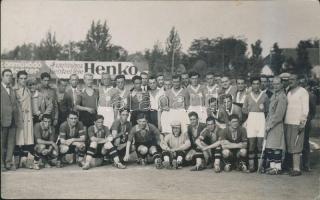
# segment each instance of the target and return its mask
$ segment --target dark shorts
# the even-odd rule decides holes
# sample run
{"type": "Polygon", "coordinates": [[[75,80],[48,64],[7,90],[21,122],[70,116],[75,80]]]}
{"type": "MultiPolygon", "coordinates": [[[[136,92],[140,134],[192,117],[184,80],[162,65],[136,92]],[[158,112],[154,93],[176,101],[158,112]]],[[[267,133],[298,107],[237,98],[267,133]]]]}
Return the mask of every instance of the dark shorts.
{"type": "Polygon", "coordinates": [[[92,114],[88,112],[84,111],[82,111],[79,113],[80,117],[79,115],[79,119],[83,124],[83,125],[87,127],[87,128],[93,125],[94,125],[94,121],[96,114],[92,114]]]}
{"type": "Polygon", "coordinates": [[[295,125],[285,124],[285,136],[287,152],[290,153],[301,153],[303,148],[305,131],[303,128],[299,135],[299,125],[295,125]]]}
{"type": "Polygon", "coordinates": [[[105,155],[102,154],[102,150],[104,146],[104,144],[98,144],[96,149],[95,152],[94,156],[92,157],[97,158],[101,158],[105,155]]]}

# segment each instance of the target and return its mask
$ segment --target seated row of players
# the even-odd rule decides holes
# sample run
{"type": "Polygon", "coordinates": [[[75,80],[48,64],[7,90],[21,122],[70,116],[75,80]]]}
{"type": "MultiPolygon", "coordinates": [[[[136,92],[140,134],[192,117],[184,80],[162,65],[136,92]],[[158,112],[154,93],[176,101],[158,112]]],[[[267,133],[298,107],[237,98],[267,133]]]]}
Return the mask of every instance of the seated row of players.
{"type": "Polygon", "coordinates": [[[102,165],[105,156],[111,157],[114,166],[120,169],[127,168],[122,162],[129,162],[131,154],[134,150],[138,158],[138,163],[145,165],[148,161],[148,156],[152,158],[157,169],[165,168],[170,169],[174,168],[177,169],[187,164],[195,162],[195,166],[191,170],[196,171],[204,169],[206,166],[214,163],[214,168],[216,172],[220,172],[221,165],[220,161],[222,157],[225,171],[230,171],[232,161],[236,160],[238,169],[246,171],[246,166],[245,162],[247,141],[245,128],[240,127],[239,119],[237,115],[231,115],[228,128],[222,130],[216,125],[214,117],[208,117],[205,124],[199,122],[197,113],[193,112],[189,113],[190,123],[187,134],[182,132],[180,121],[171,122],[172,130],[170,134],[164,135],[153,125],[147,122],[146,116],[142,113],[137,115],[137,125],[131,128],[130,122],[128,120],[129,110],[123,108],[120,112],[120,119],[116,120],[113,124],[110,132],[109,128],[103,125],[104,117],[98,114],[95,119],[94,125],[89,127],[86,134],[85,128],[79,120],[77,112],[70,112],[66,122],[61,124],[58,142],[54,141],[54,130],[51,124],[51,115],[44,115],[41,122],[36,124],[35,129],[35,136],[36,140],[34,166],[35,169],[40,169],[39,162],[40,158],[47,165],[52,164],[52,159],[57,159],[56,164],[57,167],[62,167],[61,161],[65,155],[70,154],[76,155],[78,164],[84,170],[102,165]]]}

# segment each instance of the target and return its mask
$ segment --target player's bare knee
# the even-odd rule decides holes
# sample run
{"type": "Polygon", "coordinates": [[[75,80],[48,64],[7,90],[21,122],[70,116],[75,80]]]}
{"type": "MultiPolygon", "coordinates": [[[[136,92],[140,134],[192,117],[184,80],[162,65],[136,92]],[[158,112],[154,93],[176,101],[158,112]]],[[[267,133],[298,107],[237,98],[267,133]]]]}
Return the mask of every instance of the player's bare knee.
{"type": "Polygon", "coordinates": [[[98,145],[98,143],[96,142],[91,142],[90,145],[90,147],[96,149],[98,145]]]}
{"type": "Polygon", "coordinates": [[[113,144],[110,142],[106,142],[104,145],[105,150],[106,149],[110,149],[113,148],[113,144]]]}
{"type": "Polygon", "coordinates": [[[246,157],[247,155],[247,149],[240,149],[239,154],[241,157],[246,157]]]}
{"type": "Polygon", "coordinates": [[[222,152],[222,154],[223,158],[227,158],[231,156],[231,153],[229,149],[224,149],[222,152]]]}
{"type": "Polygon", "coordinates": [[[186,155],[185,159],[187,160],[185,161],[191,161],[193,156],[191,155],[186,155]]]}
{"type": "Polygon", "coordinates": [[[40,154],[41,154],[42,151],[45,150],[46,146],[42,144],[37,144],[35,148],[35,151],[40,154]]]}
{"type": "Polygon", "coordinates": [[[58,152],[55,150],[53,150],[52,153],[53,156],[56,157],[58,156],[58,152]]]}
{"type": "Polygon", "coordinates": [[[149,154],[153,155],[153,154],[157,152],[157,148],[155,146],[151,146],[149,149],[149,154]]]}
{"type": "Polygon", "coordinates": [[[60,153],[63,154],[67,153],[69,149],[69,146],[65,145],[60,145],[59,148],[60,153]]]}
{"type": "Polygon", "coordinates": [[[142,155],[146,155],[148,152],[148,148],[146,146],[140,145],[138,148],[138,152],[142,155]]]}
{"type": "Polygon", "coordinates": [[[85,151],[85,144],[84,143],[80,143],[80,144],[76,146],[77,151],[81,151],[81,152],[85,151]]]}
{"type": "Polygon", "coordinates": [[[118,138],[114,140],[114,144],[115,146],[119,146],[120,144],[120,140],[121,142],[120,138],[118,138]]]}

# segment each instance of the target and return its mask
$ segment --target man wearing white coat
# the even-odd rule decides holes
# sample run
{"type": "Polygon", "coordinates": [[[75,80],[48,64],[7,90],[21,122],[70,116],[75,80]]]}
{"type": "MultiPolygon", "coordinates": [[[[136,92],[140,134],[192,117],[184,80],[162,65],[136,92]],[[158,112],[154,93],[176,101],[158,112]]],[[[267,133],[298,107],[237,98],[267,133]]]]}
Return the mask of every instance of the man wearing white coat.
{"type": "Polygon", "coordinates": [[[301,175],[300,164],[300,159],[304,141],[304,132],[308,114],[309,110],[309,95],[307,91],[303,88],[298,85],[298,78],[296,74],[292,74],[289,79],[290,89],[287,95],[288,104],[285,119],[285,135],[287,151],[290,154],[292,154],[293,162],[293,169],[290,173],[290,176],[297,176],[301,175]]]}

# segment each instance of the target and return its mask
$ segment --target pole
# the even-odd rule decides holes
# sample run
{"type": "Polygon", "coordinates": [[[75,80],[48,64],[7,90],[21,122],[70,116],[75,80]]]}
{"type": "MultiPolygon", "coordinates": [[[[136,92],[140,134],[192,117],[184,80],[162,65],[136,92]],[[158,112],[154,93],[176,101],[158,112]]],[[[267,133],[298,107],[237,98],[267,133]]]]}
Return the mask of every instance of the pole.
{"type": "Polygon", "coordinates": [[[172,51],[172,56],[171,69],[171,74],[175,73],[174,72],[174,47],[172,51]]]}

